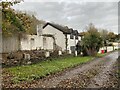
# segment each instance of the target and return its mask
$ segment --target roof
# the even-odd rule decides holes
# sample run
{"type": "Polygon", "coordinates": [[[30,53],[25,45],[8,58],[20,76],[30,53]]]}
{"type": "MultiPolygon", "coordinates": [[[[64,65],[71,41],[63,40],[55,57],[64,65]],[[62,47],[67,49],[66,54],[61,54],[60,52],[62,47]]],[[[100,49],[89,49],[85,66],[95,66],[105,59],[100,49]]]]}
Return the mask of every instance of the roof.
{"type": "Polygon", "coordinates": [[[43,27],[43,29],[48,25],[49,25],[61,31],[62,32],[64,33],[62,34],[71,34],[73,30],[72,28],[70,29],[66,26],[64,26],[57,24],[47,22],[43,27]]]}
{"type": "Polygon", "coordinates": [[[74,30],[73,33],[74,35],[78,35],[79,34],[77,30],[74,30]]]}

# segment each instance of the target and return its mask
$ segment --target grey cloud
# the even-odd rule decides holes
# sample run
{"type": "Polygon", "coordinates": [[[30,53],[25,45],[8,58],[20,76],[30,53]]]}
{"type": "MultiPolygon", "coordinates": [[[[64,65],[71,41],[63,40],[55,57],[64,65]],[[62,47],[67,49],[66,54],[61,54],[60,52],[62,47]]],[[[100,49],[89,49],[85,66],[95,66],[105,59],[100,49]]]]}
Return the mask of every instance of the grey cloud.
{"type": "Polygon", "coordinates": [[[16,5],[12,8],[23,10],[36,12],[37,13],[36,15],[39,19],[43,19],[44,20],[56,22],[56,23],[64,25],[69,25],[67,26],[74,28],[72,29],[76,29],[80,31],[84,30],[86,26],[87,25],[92,22],[93,23],[98,27],[101,28],[105,28],[109,30],[114,31],[116,34],[118,31],[118,6],[117,2],[88,2],[76,3],[60,2],[62,3],[56,2],[36,2],[38,3],[32,2],[25,2],[25,3],[18,5],[16,5]]]}

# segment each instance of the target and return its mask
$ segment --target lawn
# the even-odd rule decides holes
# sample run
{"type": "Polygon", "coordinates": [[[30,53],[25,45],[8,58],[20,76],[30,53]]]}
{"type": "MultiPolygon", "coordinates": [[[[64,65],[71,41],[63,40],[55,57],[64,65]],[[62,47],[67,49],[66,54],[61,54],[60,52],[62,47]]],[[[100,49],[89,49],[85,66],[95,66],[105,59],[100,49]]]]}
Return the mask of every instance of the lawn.
{"type": "Polygon", "coordinates": [[[76,65],[84,63],[89,61],[93,59],[93,57],[86,56],[88,57],[67,57],[60,59],[54,59],[50,61],[44,61],[36,64],[30,65],[20,66],[8,68],[4,68],[8,70],[14,77],[12,79],[13,82],[16,83],[20,82],[21,81],[30,81],[36,79],[38,79],[47,75],[53,73],[60,71],[61,71],[66,68],[76,66],[76,65]]]}
{"type": "Polygon", "coordinates": [[[97,53],[96,57],[102,57],[106,55],[108,53],[102,53],[104,54],[100,53],[97,53]]]}

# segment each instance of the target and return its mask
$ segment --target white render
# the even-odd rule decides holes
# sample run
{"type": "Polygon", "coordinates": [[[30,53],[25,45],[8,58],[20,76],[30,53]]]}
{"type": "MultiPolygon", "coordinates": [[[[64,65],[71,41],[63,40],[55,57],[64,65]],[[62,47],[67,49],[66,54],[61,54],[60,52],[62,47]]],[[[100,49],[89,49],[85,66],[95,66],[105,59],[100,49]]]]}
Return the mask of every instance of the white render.
{"type": "Polygon", "coordinates": [[[37,35],[28,35],[27,34],[26,39],[21,39],[21,50],[37,50],[41,49],[48,50],[53,50],[53,38],[51,37],[41,36],[43,35],[42,30],[43,32],[42,27],[43,26],[39,25],[37,27],[37,35]]]}
{"type": "Polygon", "coordinates": [[[53,43],[54,41],[52,37],[45,37],[44,35],[43,39],[42,43],[43,41],[43,45],[42,45],[44,50],[47,50],[52,51],[53,49],[53,43]]]}
{"type": "Polygon", "coordinates": [[[53,50],[53,39],[51,37],[47,37],[35,35],[27,35],[27,38],[26,39],[22,39],[21,42],[21,50],[37,50],[41,49],[48,50],[53,50]],[[44,41],[45,40],[47,41],[44,41]]]}
{"type": "Polygon", "coordinates": [[[22,39],[21,42],[21,50],[32,50],[39,49],[43,49],[43,37],[42,36],[34,35],[29,35],[25,36],[28,37],[26,39],[22,39]]]}
{"type": "Polygon", "coordinates": [[[75,35],[73,39],[70,39],[70,35],[71,34],[67,35],[68,41],[68,45],[67,50],[72,50],[70,48],[71,46],[75,46],[76,44],[75,35]]]}
{"type": "MultiPolygon", "coordinates": [[[[107,46],[107,52],[109,52],[113,51],[113,46],[107,46]]],[[[98,53],[101,53],[101,50],[106,50],[106,47],[101,47],[103,48],[100,48],[98,53]]],[[[114,46],[114,50],[120,48],[118,46],[114,46]]]]}
{"type": "MultiPolygon", "coordinates": [[[[54,50],[54,43],[55,41],[58,50],[65,51],[66,49],[66,38],[64,33],[63,35],[63,32],[55,28],[50,25],[48,25],[43,29],[39,26],[37,26],[37,35],[27,35],[27,38],[26,39],[22,39],[21,42],[21,50],[37,50],[42,49],[51,51],[54,50]],[[48,35],[52,35],[53,37],[52,37],[48,35]],[[54,36],[55,40],[53,39],[54,36]]],[[[76,41],[75,37],[74,35],[74,39],[70,39],[70,34],[67,34],[67,50],[70,51],[71,51],[71,48],[69,47],[73,46],[75,47],[78,42],[79,39],[80,41],[81,39],[80,35],[76,41]]]]}
{"type": "Polygon", "coordinates": [[[72,46],[77,46],[75,45],[79,42],[77,41],[81,41],[81,37],[79,36],[78,35],[78,40],[75,39],[75,35],[73,39],[70,39],[70,34],[67,35],[68,41],[68,45],[67,50],[71,51],[70,50],[71,45],[72,46]]]}
{"type": "MultiPolygon", "coordinates": [[[[43,29],[42,33],[45,34],[50,34],[54,36],[55,37],[55,41],[58,47],[63,51],[64,51],[66,46],[65,43],[66,39],[65,41],[65,35],[63,34],[64,33],[59,30],[49,25],[48,25],[43,29]]],[[[53,41],[48,41],[51,42],[53,41]]],[[[48,44],[49,44],[49,43],[48,42],[48,44]]]]}

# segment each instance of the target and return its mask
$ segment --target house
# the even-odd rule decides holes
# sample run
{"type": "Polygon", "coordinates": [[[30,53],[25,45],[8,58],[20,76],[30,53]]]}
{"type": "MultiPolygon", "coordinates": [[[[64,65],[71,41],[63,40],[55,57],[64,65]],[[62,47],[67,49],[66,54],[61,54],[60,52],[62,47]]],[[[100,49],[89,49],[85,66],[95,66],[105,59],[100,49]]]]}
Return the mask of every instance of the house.
{"type": "MultiPolygon", "coordinates": [[[[73,30],[72,27],[70,30],[67,26],[57,25],[59,24],[49,23],[50,22],[46,23],[43,27],[42,33],[43,35],[46,34],[46,35],[49,34],[53,36],[54,37],[54,41],[53,40],[51,41],[46,42],[45,47],[47,44],[48,46],[50,42],[54,42],[53,46],[54,45],[53,49],[55,49],[55,48],[60,50],[63,51],[71,51],[69,52],[74,51],[75,51],[75,47],[79,40],[81,40],[81,37],[79,35],[77,30],[73,30]]],[[[45,42],[43,39],[43,44],[45,42]]]]}

